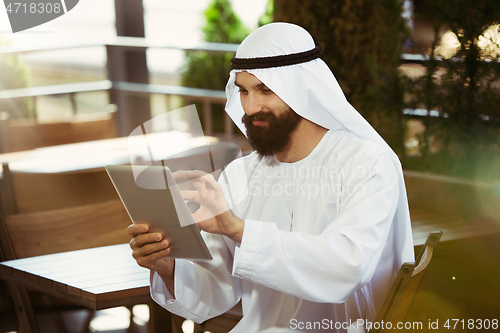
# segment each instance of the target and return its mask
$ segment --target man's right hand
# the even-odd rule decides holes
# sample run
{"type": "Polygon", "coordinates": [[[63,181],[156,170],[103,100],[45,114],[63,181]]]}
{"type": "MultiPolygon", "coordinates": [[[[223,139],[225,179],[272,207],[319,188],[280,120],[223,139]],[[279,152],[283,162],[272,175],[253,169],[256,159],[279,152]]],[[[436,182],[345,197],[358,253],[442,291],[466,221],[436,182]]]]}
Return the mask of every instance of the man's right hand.
{"type": "Polygon", "coordinates": [[[146,224],[131,224],[127,229],[128,234],[133,237],[130,242],[130,246],[133,251],[132,255],[136,261],[138,265],[157,272],[164,281],[171,294],[174,295],[174,279],[175,259],[171,258],[165,258],[171,251],[169,242],[167,240],[163,240],[163,235],[160,233],[149,233],[149,226],[146,224]]]}

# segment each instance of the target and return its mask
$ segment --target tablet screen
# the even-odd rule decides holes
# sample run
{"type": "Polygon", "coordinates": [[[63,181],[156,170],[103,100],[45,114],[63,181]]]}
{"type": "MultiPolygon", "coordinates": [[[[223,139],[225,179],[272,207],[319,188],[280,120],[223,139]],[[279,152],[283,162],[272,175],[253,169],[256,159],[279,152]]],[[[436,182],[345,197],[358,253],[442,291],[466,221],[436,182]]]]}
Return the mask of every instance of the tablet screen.
{"type": "Polygon", "coordinates": [[[118,165],[116,166],[105,166],[108,174],[133,223],[145,223],[149,225],[151,232],[161,232],[170,243],[172,251],[167,257],[190,259],[213,259],[189,210],[168,168],[159,165],[147,166],[138,174],[137,179],[134,178],[133,166],[127,165],[118,165]],[[136,184],[146,184],[149,186],[140,186],[136,184]]]}

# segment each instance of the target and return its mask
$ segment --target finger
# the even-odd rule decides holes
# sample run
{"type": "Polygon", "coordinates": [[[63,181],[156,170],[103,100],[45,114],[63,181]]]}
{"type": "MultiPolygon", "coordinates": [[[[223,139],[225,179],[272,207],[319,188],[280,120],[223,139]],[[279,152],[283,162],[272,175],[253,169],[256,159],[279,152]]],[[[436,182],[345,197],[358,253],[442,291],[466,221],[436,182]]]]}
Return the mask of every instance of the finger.
{"type": "Polygon", "coordinates": [[[201,204],[207,205],[211,204],[214,197],[214,192],[212,189],[210,185],[204,182],[194,182],[193,180],[193,184],[197,193],[197,195],[195,201],[201,204]]]}
{"type": "Polygon", "coordinates": [[[136,260],[142,257],[146,257],[150,255],[159,251],[162,251],[168,248],[169,248],[170,244],[167,240],[162,240],[164,241],[154,243],[150,243],[143,246],[139,248],[137,248],[133,251],[132,255],[136,260]]]}
{"type": "MultiPolygon", "coordinates": [[[[205,186],[209,187],[213,187],[218,185],[219,183],[217,182],[212,174],[208,174],[200,171],[202,173],[198,174],[198,177],[193,177],[191,180],[191,181],[195,187],[197,182],[198,183],[205,184],[205,186]]],[[[194,171],[192,172],[196,172],[198,171],[194,171]]]]}
{"type": "Polygon", "coordinates": [[[159,242],[163,239],[163,235],[159,233],[147,233],[145,234],[140,234],[133,238],[130,242],[130,247],[134,250],[138,249],[146,245],[147,244],[159,242]]]}
{"type": "Polygon", "coordinates": [[[196,186],[197,182],[199,184],[204,184],[204,185],[206,188],[215,189],[219,186],[219,183],[217,182],[212,174],[207,174],[205,173],[199,177],[192,179],[192,181],[191,181],[196,188],[196,186]]]}
{"type": "Polygon", "coordinates": [[[187,170],[189,171],[185,171],[185,177],[188,179],[192,180],[208,175],[207,173],[199,170],[187,170]]]}
{"type": "Polygon", "coordinates": [[[217,182],[214,177],[213,174],[206,174],[208,173],[204,174],[201,178],[206,181],[212,183],[217,183],[217,182]]]}
{"type": "Polygon", "coordinates": [[[136,260],[137,264],[141,266],[149,269],[153,269],[156,265],[156,261],[162,259],[166,256],[171,253],[171,248],[169,247],[152,253],[146,256],[141,256],[136,258],[136,260]]]}
{"type": "Polygon", "coordinates": [[[196,191],[192,191],[184,190],[186,191],[181,191],[181,194],[184,200],[187,200],[196,201],[196,199],[198,192],[196,191]]]}
{"type": "Polygon", "coordinates": [[[214,190],[218,191],[222,191],[222,188],[219,182],[215,180],[215,179],[212,174],[206,175],[208,176],[203,177],[206,181],[207,184],[209,184],[209,187],[214,190]]]}
{"type": "Polygon", "coordinates": [[[194,186],[198,191],[202,189],[212,190],[217,192],[222,190],[222,188],[220,184],[216,181],[212,174],[207,174],[203,176],[195,179],[191,181],[194,186]]]}
{"type": "Polygon", "coordinates": [[[186,176],[187,170],[179,170],[173,173],[172,174],[173,178],[176,179],[183,178],[187,178],[186,176]]]}
{"type": "Polygon", "coordinates": [[[127,232],[130,236],[135,237],[140,234],[148,232],[149,228],[150,227],[146,224],[138,224],[134,223],[134,224],[129,225],[127,229],[127,232]]]}
{"type": "Polygon", "coordinates": [[[171,248],[169,246],[168,248],[155,252],[145,257],[142,257],[142,260],[151,264],[158,260],[163,258],[171,252],[171,248]]]}

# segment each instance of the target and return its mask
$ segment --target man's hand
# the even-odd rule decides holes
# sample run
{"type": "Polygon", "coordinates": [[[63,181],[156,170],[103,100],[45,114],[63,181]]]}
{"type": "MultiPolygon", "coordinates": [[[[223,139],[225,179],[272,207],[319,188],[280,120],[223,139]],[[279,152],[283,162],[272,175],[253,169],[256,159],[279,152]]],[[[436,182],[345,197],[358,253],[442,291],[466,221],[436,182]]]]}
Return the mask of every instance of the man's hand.
{"type": "Polygon", "coordinates": [[[201,171],[178,171],[172,174],[175,179],[184,178],[190,180],[196,189],[196,191],[182,191],[183,199],[194,201],[201,205],[199,209],[192,216],[200,229],[210,233],[225,235],[234,241],[241,243],[244,226],[244,221],[236,216],[230,209],[229,205],[223,195],[221,185],[216,181],[212,175],[201,171]]]}
{"type": "Polygon", "coordinates": [[[149,233],[149,226],[146,224],[131,224],[127,229],[128,234],[133,237],[130,242],[130,246],[133,251],[132,255],[138,264],[141,266],[157,272],[164,281],[171,294],[174,295],[174,277],[175,259],[171,258],[165,258],[171,251],[169,242],[167,240],[163,240],[163,235],[160,233],[149,233]]]}

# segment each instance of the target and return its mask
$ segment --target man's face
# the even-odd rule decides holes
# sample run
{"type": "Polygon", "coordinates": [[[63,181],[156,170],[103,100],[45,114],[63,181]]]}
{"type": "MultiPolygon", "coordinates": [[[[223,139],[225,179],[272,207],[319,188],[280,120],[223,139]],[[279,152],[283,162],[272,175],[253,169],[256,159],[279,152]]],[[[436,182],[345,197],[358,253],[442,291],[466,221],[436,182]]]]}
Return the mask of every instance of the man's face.
{"type": "Polygon", "coordinates": [[[252,146],[261,156],[271,156],[284,150],[287,146],[294,131],[302,118],[297,114],[273,92],[254,76],[246,72],[241,72],[236,74],[235,86],[239,87],[241,104],[246,114],[241,118],[247,129],[247,136],[252,146]]]}

